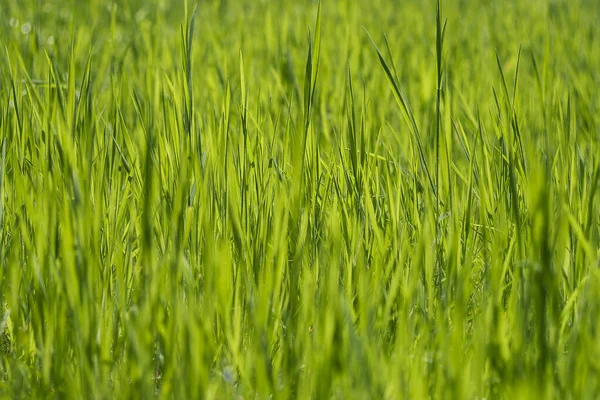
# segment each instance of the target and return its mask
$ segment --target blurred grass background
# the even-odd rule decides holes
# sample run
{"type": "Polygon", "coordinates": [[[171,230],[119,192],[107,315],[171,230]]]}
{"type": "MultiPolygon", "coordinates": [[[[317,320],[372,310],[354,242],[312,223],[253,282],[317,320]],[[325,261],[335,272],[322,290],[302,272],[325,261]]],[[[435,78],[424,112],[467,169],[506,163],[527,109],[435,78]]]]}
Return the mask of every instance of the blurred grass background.
{"type": "Polygon", "coordinates": [[[597,398],[600,392],[599,297],[600,291],[599,108],[600,58],[598,32],[600,9],[596,1],[444,1],[440,18],[447,23],[440,59],[436,52],[436,4],[432,1],[326,1],[322,5],[319,36],[317,1],[202,1],[198,5],[164,1],[0,1],[0,29],[3,57],[0,63],[0,395],[9,398],[313,398],[597,398]],[[383,67],[394,62],[393,82],[402,86],[418,131],[407,124],[383,67]],[[436,108],[438,60],[441,64],[440,107],[436,108]],[[382,51],[381,61],[367,31],[382,51]]]}

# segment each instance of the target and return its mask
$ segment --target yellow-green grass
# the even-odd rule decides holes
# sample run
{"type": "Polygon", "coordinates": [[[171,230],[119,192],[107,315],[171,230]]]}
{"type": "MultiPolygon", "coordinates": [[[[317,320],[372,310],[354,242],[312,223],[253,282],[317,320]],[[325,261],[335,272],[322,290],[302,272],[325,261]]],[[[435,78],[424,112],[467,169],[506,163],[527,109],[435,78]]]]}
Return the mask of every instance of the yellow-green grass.
{"type": "Polygon", "coordinates": [[[595,0],[419,1],[295,1],[205,0],[196,5],[182,1],[0,0],[0,398],[348,399],[598,398],[600,391],[600,162],[600,8],[595,0]]]}

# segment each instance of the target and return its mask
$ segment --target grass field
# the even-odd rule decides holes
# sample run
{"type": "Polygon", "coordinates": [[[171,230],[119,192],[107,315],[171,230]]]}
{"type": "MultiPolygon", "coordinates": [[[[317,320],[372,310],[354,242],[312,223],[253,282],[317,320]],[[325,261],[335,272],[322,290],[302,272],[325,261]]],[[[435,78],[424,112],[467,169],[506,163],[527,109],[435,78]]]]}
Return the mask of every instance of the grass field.
{"type": "Polygon", "coordinates": [[[597,0],[446,0],[366,1],[203,0],[198,4],[161,0],[0,0],[0,398],[330,399],[598,399],[600,395],[600,7],[597,0]]]}

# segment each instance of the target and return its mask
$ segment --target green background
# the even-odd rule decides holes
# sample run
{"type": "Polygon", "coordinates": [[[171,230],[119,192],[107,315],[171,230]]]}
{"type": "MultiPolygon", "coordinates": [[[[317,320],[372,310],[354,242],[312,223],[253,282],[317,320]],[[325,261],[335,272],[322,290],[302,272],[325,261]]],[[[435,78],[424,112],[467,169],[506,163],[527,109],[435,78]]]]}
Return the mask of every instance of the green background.
{"type": "Polygon", "coordinates": [[[597,398],[600,394],[600,93],[600,8],[596,1],[444,1],[438,15],[434,1],[324,1],[320,9],[315,1],[201,1],[197,8],[182,1],[0,1],[0,396],[7,398],[413,398],[597,398]]]}

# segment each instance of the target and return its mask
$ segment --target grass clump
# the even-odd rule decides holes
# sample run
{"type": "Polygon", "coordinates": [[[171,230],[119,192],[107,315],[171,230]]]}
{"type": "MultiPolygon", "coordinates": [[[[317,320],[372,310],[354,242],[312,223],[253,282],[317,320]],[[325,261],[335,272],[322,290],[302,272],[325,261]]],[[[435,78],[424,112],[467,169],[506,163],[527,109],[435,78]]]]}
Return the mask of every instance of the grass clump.
{"type": "Polygon", "coordinates": [[[599,366],[600,256],[600,154],[599,39],[595,31],[600,11],[593,1],[461,2],[280,2],[209,0],[196,5],[164,1],[84,2],[2,0],[0,5],[3,58],[0,63],[0,396],[14,398],[596,398],[600,392],[599,366]]]}

